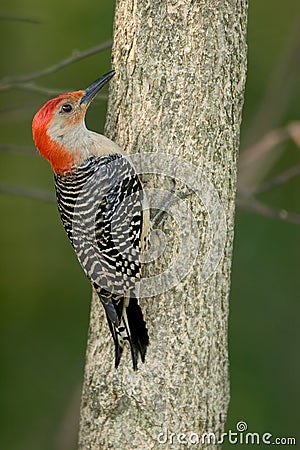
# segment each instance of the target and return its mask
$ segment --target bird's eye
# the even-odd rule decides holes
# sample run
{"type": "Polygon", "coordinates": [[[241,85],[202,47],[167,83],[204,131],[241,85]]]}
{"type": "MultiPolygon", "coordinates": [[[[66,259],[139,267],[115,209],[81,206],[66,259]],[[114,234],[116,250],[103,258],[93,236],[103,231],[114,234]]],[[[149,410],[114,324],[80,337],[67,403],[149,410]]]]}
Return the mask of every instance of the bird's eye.
{"type": "Polygon", "coordinates": [[[67,103],[63,105],[62,104],[61,111],[65,113],[69,113],[73,110],[73,106],[69,103],[67,103]]]}

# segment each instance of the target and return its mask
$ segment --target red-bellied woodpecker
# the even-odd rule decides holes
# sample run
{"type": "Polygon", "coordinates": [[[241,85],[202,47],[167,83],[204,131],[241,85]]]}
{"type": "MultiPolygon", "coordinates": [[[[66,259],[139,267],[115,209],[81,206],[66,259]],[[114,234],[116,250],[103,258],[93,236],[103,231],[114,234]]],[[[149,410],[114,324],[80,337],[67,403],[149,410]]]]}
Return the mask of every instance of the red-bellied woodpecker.
{"type": "Polygon", "coordinates": [[[54,172],[56,193],[59,212],[65,229],[85,273],[91,282],[103,305],[115,346],[115,366],[118,367],[122,353],[125,339],[129,341],[134,369],[137,369],[138,354],[144,360],[149,339],[142,313],[135,294],[135,287],[141,273],[140,255],[143,249],[149,227],[149,212],[145,207],[145,196],[140,180],[129,158],[123,154],[118,145],[102,135],[89,130],[85,127],[85,115],[89,105],[99,91],[115,74],[111,71],[94,82],[84,90],[66,93],[48,101],[35,115],[32,126],[34,141],[38,150],[50,163],[54,172]]]}

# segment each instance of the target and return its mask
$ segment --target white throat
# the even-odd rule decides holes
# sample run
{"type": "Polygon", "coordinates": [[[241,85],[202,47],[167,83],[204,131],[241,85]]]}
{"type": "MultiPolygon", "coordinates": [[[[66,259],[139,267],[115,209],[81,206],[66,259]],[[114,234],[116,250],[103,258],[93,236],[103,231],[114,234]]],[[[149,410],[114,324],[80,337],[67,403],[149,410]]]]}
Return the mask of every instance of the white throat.
{"type": "Polygon", "coordinates": [[[92,155],[99,156],[114,153],[122,153],[122,152],[118,145],[103,135],[87,129],[84,122],[78,124],[70,125],[63,127],[60,120],[58,120],[54,117],[47,131],[48,134],[51,139],[70,151],[78,153],[82,155],[83,159],[85,159],[92,155]]]}

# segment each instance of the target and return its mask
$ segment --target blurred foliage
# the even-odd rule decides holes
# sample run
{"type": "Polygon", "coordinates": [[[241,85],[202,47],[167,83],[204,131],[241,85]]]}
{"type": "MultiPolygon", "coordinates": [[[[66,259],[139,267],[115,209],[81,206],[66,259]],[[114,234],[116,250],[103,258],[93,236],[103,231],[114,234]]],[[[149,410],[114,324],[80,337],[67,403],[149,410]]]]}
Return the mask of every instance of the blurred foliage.
{"type": "MultiPolygon", "coordinates": [[[[77,419],[88,323],[90,287],[78,264],[60,223],[55,204],[14,195],[1,194],[1,261],[0,285],[1,307],[1,366],[0,379],[2,406],[0,413],[0,447],[6,450],[70,450],[75,448],[77,419]]],[[[299,282],[300,226],[285,221],[273,220],[245,211],[237,210],[229,335],[231,363],[231,401],[227,427],[234,430],[237,421],[246,420],[250,431],[269,432],[276,436],[296,436],[299,422],[298,403],[300,367],[298,353],[299,282]]],[[[299,74],[300,56],[300,0],[290,0],[284,4],[278,0],[250,0],[249,19],[249,67],[242,133],[242,150],[247,151],[267,132],[299,119],[300,78],[299,74]]],[[[0,13],[1,78],[39,71],[69,56],[75,51],[87,49],[111,38],[114,1],[59,2],[55,0],[45,3],[30,0],[26,3],[3,0],[0,13]]],[[[0,182],[53,191],[52,175],[47,163],[34,151],[25,151],[33,146],[31,136],[31,118],[48,96],[15,88],[1,91],[0,102],[1,131],[0,148],[0,182]],[[3,145],[22,146],[21,151],[5,151],[3,145]]],[[[106,50],[38,80],[38,85],[61,91],[81,88],[110,68],[110,51],[106,50]]],[[[251,179],[256,184],[300,163],[299,149],[293,140],[286,139],[268,153],[261,179],[255,179],[256,170],[252,170],[251,179]]],[[[282,185],[259,195],[259,199],[274,208],[300,213],[299,201],[300,183],[298,176],[282,185]]],[[[96,102],[88,116],[89,127],[101,131],[105,120],[105,102],[96,102]]]]}

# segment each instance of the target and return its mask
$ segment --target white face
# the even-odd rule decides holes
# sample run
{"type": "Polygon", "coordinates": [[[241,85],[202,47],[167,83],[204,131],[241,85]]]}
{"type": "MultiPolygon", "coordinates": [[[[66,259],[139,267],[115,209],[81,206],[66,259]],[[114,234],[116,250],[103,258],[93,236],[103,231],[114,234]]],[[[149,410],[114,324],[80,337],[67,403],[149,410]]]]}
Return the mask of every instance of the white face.
{"type": "Polygon", "coordinates": [[[87,108],[87,105],[80,105],[80,96],[72,94],[69,96],[62,100],[57,106],[53,114],[52,119],[48,128],[47,133],[51,139],[72,151],[78,151],[83,149],[87,131],[85,124],[85,116],[87,108]]]}
{"type": "Polygon", "coordinates": [[[61,123],[61,127],[69,127],[73,125],[77,125],[84,120],[88,104],[79,104],[83,94],[83,90],[78,92],[72,93],[64,95],[60,102],[56,106],[53,112],[52,120],[54,120],[61,123]]]}

